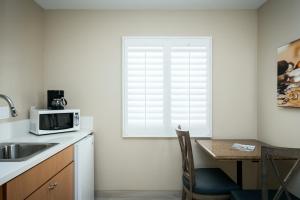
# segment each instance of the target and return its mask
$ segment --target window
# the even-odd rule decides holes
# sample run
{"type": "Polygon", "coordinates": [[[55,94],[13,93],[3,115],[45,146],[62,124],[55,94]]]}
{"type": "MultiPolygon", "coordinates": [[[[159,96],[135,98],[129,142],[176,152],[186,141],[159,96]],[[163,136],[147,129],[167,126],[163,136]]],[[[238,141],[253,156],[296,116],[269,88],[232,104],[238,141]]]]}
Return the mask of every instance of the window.
{"type": "Polygon", "coordinates": [[[123,37],[123,137],[172,137],[176,136],[175,129],[180,124],[183,129],[188,129],[193,137],[211,137],[212,133],[211,129],[211,111],[212,107],[211,90],[211,79],[212,65],[211,58],[212,46],[210,37],[123,37]]]}

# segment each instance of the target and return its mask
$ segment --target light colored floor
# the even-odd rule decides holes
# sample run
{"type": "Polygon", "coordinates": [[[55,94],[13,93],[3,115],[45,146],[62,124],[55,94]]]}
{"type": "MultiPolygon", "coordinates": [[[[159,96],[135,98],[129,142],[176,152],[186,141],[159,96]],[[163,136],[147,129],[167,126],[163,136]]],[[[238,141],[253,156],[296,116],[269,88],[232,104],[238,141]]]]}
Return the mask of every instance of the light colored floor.
{"type": "Polygon", "coordinates": [[[176,191],[150,191],[114,191],[112,192],[104,192],[98,193],[97,198],[94,199],[96,200],[180,200],[181,198],[181,193],[176,191]]]}
{"type": "Polygon", "coordinates": [[[102,197],[104,198],[97,198],[94,200],[180,200],[181,198],[174,197],[170,198],[172,197],[168,198],[165,197],[161,198],[157,197],[157,198],[144,197],[134,198],[127,198],[129,197],[125,198],[127,197],[121,198],[123,197],[119,198],[106,198],[102,197]]]}

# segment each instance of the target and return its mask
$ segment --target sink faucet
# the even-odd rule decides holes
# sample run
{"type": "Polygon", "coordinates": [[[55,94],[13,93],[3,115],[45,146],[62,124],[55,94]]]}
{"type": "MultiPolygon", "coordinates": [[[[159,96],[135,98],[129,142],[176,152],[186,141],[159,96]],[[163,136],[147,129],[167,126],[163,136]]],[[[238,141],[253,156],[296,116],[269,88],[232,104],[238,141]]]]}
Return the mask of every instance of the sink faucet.
{"type": "Polygon", "coordinates": [[[14,108],[14,104],[12,100],[11,101],[11,97],[10,99],[7,95],[1,94],[0,93],[0,98],[4,99],[8,104],[11,112],[11,116],[14,117],[18,116],[17,115],[17,112],[15,106],[14,108]]]}

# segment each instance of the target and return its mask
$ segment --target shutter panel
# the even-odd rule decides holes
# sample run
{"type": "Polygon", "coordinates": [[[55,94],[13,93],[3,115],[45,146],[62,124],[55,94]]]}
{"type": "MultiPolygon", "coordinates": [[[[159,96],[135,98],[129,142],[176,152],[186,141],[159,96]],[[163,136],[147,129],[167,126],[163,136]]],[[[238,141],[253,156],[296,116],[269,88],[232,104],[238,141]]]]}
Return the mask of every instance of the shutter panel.
{"type": "Polygon", "coordinates": [[[132,132],[136,132],[137,135],[144,133],[146,131],[151,131],[163,127],[163,96],[164,92],[163,81],[163,47],[152,46],[154,47],[146,46],[128,46],[127,51],[127,87],[127,122],[128,130],[132,132]]]}
{"type": "Polygon", "coordinates": [[[171,123],[173,128],[176,128],[179,123],[184,129],[190,130],[191,134],[198,135],[206,135],[207,133],[210,121],[208,119],[210,115],[209,110],[209,105],[208,101],[209,94],[208,79],[209,71],[208,67],[209,61],[208,48],[205,44],[200,46],[190,46],[172,47],[171,50],[171,123]]]}

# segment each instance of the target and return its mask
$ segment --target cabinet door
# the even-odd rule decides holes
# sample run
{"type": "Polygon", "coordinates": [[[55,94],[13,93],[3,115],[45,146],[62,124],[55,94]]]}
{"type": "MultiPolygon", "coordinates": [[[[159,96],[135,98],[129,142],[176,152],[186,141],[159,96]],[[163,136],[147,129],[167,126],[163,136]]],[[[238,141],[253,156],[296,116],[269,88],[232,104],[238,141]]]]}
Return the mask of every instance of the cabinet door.
{"type": "Polygon", "coordinates": [[[76,176],[74,177],[75,181],[75,200],[93,200],[94,198],[94,139],[93,135],[90,135],[78,142],[74,145],[75,156],[74,157],[75,168],[74,168],[76,176]]]}
{"type": "Polygon", "coordinates": [[[50,189],[50,200],[73,200],[74,192],[73,188],[74,186],[74,175],[73,177],[74,169],[74,164],[72,161],[72,163],[65,168],[65,169],[52,179],[49,182],[49,188],[54,187],[53,189],[50,189]]]}
{"type": "Polygon", "coordinates": [[[0,200],[3,200],[3,194],[4,196],[3,191],[3,186],[0,186],[0,200]]]}
{"type": "Polygon", "coordinates": [[[48,188],[49,186],[47,182],[46,184],[45,184],[39,189],[32,194],[27,198],[25,199],[28,200],[50,200],[50,190],[48,188]]]}
{"type": "Polygon", "coordinates": [[[32,194],[26,199],[28,200],[72,200],[73,198],[73,169],[74,167],[73,162],[65,168],[39,189],[32,194]]]}
{"type": "Polygon", "coordinates": [[[73,146],[70,146],[34,167],[13,179],[6,184],[6,195],[7,199],[12,200],[23,200],[35,191],[45,184],[53,177],[61,171],[68,165],[73,162],[73,146]]]}

